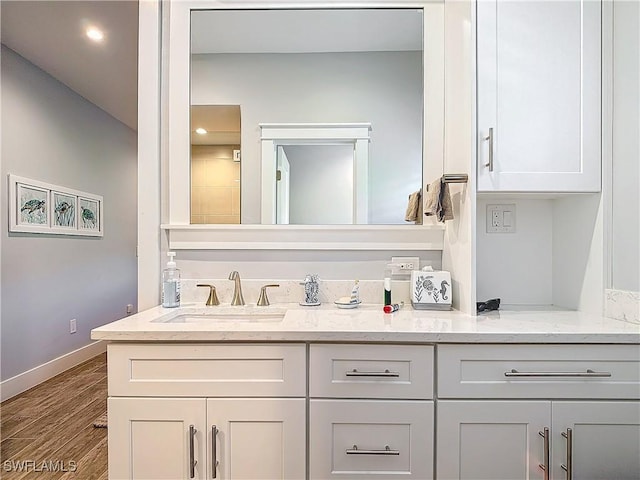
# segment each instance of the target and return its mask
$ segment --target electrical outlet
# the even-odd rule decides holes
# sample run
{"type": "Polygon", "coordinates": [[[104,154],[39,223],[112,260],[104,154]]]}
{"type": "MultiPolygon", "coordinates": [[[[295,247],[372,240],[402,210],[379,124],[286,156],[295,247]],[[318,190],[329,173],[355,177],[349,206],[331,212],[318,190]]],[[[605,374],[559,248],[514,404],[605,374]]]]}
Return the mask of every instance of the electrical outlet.
{"type": "Polygon", "coordinates": [[[77,320],[75,319],[71,319],[69,323],[69,328],[70,334],[72,334],[76,333],[77,329],[77,320]]]}
{"type": "Polygon", "coordinates": [[[391,262],[392,265],[391,270],[392,275],[401,275],[410,274],[411,271],[419,269],[419,257],[392,257],[391,262]]]}
{"type": "Polygon", "coordinates": [[[133,304],[127,304],[126,307],[126,314],[129,315],[133,313],[133,304]]]}
{"type": "Polygon", "coordinates": [[[515,204],[488,204],[486,214],[486,233],[515,233],[515,224],[516,208],[515,204]]]}
{"type": "Polygon", "coordinates": [[[491,221],[493,227],[499,227],[503,226],[503,212],[499,210],[492,210],[492,217],[491,221]]]}

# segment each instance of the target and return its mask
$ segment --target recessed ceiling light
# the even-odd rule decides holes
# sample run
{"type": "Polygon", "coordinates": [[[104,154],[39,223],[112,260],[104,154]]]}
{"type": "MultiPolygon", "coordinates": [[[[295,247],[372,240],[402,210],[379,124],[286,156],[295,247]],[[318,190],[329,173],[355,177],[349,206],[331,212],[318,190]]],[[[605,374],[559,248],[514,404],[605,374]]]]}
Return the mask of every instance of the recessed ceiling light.
{"type": "Polygon", "coordinates": [[[200,127],[196,129],[195,132],[200,135],[203,135],[207,133],[207,130],[201,127],[200,127]]]}
{"type": "Polygon", "coordinates": [[[86,33],[87,37],[96,42],[99,42],[103,40],[104,36],[103,32],[99,29],[95,27],[90,27],[86,29],[86,33]]]}

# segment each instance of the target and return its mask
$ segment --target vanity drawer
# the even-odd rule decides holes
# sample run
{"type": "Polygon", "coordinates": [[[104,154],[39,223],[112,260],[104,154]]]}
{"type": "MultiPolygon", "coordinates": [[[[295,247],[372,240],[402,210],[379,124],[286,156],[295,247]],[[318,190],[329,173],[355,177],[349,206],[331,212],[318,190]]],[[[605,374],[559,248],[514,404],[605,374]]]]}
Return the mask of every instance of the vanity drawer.
{"type": "Polygon", "coordinates": [[[322,344],[310,346],[309,392],[311,397],[352,398],[366,398],[429,399],[433,398],[434,358],[434,346],[390,345],[340,345],[322,344]]]}
{"type": "Polygon", "coordinates": [[[205,344],[109,344],[108,349],[108,391],[110,396],[224,397],[230,396],[245,397],[304,397],[306,380],[306,346],[301,344],[205,344]]]}
{"type": "Polygon", "coordinates": [[[432,478],[433,467],[434,405],[432,401],[331,400],[311,399],[310,404],[309,479],[371,479],[392,479],[396,478],[425,480],[432,478]]]}
{"type": "Polygon", "coordinates": [[[437,352],[438,398],[546,398],[635,399],[640,398],[640,345],[439,345],[437,352]]]}

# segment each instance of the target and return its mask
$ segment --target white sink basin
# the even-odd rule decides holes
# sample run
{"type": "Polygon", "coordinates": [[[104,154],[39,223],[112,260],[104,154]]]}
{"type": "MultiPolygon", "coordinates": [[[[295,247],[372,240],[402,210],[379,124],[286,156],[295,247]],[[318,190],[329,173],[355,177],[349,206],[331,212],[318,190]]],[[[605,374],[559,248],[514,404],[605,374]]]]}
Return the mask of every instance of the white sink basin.
{"type": "Polygon", "coordinates": [[[196,314],[183,314],[171,317],[161,317],[151,322],[158,323],[198,323],[213,322],[217,323],[224,322],[229,322],[233,323],[242,322],[242,323],[251,322],[263,323],[268,322],[280,322],[284,319],[285,312],[253,313],[237,312],[239,313],[218,313],[196,314]]]}

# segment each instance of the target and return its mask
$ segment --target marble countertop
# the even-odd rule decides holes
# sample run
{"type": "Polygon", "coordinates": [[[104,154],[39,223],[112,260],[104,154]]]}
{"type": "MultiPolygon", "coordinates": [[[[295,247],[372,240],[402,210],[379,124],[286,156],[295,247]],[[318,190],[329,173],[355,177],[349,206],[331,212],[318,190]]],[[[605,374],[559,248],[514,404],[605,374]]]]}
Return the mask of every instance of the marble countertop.
{"type": "Polygon", "coordinates": [[[614,343],[640,344],[640,325],[580,312],[541,307],[513,309],[506,307],[473,317],[457,311],[419,311],[406,306],[391,314],[383,313],[381,304],[361,304],[357,309],[338,309],[332,304],[324,304],[319,307],[303,307],[296,304],[279,304],[266,307],[221,305],[214,307],[206,307],[195,304],[184,304],[178,308],[167,309],[158,306],[92,330],[91,338],[95,340],[121,341],[188,342],[247,341],[348,342],[449,343],[614,343]]]}

